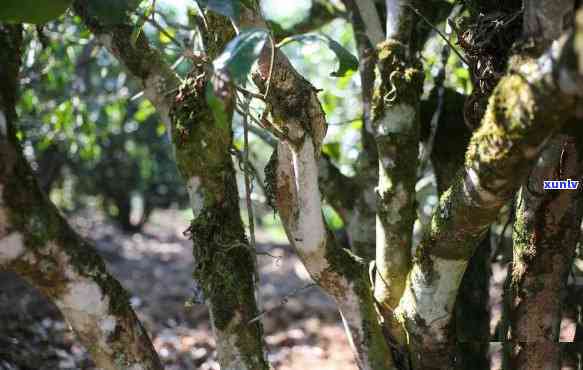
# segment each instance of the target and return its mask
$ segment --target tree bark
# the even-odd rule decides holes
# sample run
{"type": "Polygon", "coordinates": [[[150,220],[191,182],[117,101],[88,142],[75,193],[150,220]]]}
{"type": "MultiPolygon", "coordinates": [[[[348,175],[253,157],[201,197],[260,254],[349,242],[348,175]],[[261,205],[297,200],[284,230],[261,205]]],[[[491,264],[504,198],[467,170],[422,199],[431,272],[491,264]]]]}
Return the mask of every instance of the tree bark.
{"type": "MultiPolygon", "coordinates": [[[[562,48],[560,63],[555,63],[553,71],[540,67],[551,58],[547,54],[537,60],[523,58],[511,64],[510,73],[501,79],[491,98],[481,126],[474,134],[470,142],[463,170],[448,190],[444,193],[434,214],[430,232],[417,248],[406,290],[398,308],[398,315],[407,328],[414,354],[412,358],[416,368],[432,369],[453,367],[450,321],[457,292],[469,259],[491,223],[495,220],[499,210],[509,199],[528,174],[529,166],[537,157],[544,143],[564,123],[565,115],[575,110],[575,96],[583,91],[575,55],[582,49],[572,35],[562,48]],[[557,79],[552,77],[561,75],[570,77],[557,79]]],[[[583,33],[583,24],[577,26],[577,35],[583,33]]]]}
{"type": "MultiPolygon", "coordinates": [[[[216,86],[226,94],[224,104],[227,123],[214,121],[213,112],[205,100],[205,89],[212,76],[200,70],[193,71],[180,87],[176,76],[157,51],[151,49],[143,32],[134,43],[131,39],[132,25],[128,23],[105,27],[95,15],[88,13],[88,2],[98,0],[79,0],[74,2],[74,10],[94,34],[129,71],[144,90],[145,95],[157,109],[172,136],[178,167],[186,182],[194,217],[189,230],[193,240],[193,252],[196,264],[194,274],[195,281],[202,287],[210,313],[213,331],[217,341],[218,358],[222,369],[253,370],[268,369],[262,336],[263,330],[260,320],[253,320],[258,314],[257,304],[255,300],[254,255],[245,236],[243,223],[240,216],[235,173],[229,150],[232,144],[231,118],[233,111],[233,94],[227,85],[216,86]],[[202,73],[198,79],[196,72],[202,73]]],[[[211,59],[217,56],[235,33],[228,19],[208,12],[206,16],[209,27],[206,41],[207,53],[211,59]]]]}
{"type": "MultiPolygon", "coordinates": [[[[455,327],[457,347],[457,368],[462,369],[469,369],[484,370],[489,369],[490,365],[488,356],[490,331],[490,314],[488,304],[489,299],[490,259],[490,233],[488,233],[481,242],[476,252],[469,261],[468,266],[461,282],[455,305],[455,327]]],[[[468,146],[471,134],[464,122],[463,108],[464,96],[450,89],[445,89],[443,93],[442,111],[439,113],[431,157],[435,175],[438,195],[441,196],[451,185],[464,163],[464,156],[468,146]]],[[[421,109],[422,122],[428,125],[439,106],[437,99],[437,89],[435,89],[421,109]]]]}
{"type": "MultiPolygon", "coordinates": [[[[286,134],[280,140],[266,171],[267,180],[274,191],[275,205],[289,240],[315,282],[337,302],[359,369],[393,369],[390,347],[383,336],[372,294],[368,264],[336,241],[325,223],[322,213],[322,200],[318,181],[321,146],[327,127],[324,113],[317,96],[317,90],[296,71],[280,50],[273,53],[274,59],[271,64],[271,46],[267,45],[260,56],[257,69],[252,77],[260,92],[265,93],[268,81],[270,81],[269,93],[266,100],[269,111],[279,131],[286,134]]],[[[265,27],[265,23],[254,9],[246,9],[242,19],[242,26],[265,27]]]]}
{"type": "MultiPolygon", "coordinates": [[[[354,0],[343,0],[344,5],[350,12],[359,58],[359,72],[361,80],[362,114],[363,123],[360,132],[363,149],[359,154],[356,165],[356,181],[355,201],[352,211],[347,219],[346,225],[347,233],[352,251],[357,255],[367,260],[374,261],[376,254],[376,237],[375,233],[377,208],[375,187],[378,183],[378,154],[372,131],[372,101],[374,92],[375,72],[377,61],[376,40],[370,38],[367,32],[365,19],[361,14],[359,7],[354,0]]],[[[369,13],[378,18],[378,14],[369,11],[369,13]]]]}
{"type": "Polygon", "coordinates": [[[518,201],[516,224],[514,228],[514,254],[512,274],[511,339],[515,345],[512,352],[515,369],[560,369],[560,353],[559,338],[561,317],[562,299],[566,294],[566,281],[574,258],[575,248],[580,236],[581,217],[583,213],[583,199],[581,190],[544,190],[542,186],[544,180],[556,180],[579,179],[581,175],[583,154],[581,150],[583,141],[567,135],[558,135],[549,143],[526,185],[522,187],[518,201]]]}
{"type": "Polygon", "coordinates": [[[415,15],[407,6],[413,6],[415,1],[403,0],[389,0],[387,4],[387,40],[377,46],[380,85],[375,94],[373,103],[372,134],[375,139],[378,155],[379,180],[377,190],[376,253],[375,298],[382,307],[389,331],[396,341],[403,347],[407,341],[401,324],[394,318],[394,312],[405,289],[407,275],[411,266],[411,255],[413,228],[416,217],[415,187],[417,179],[420,133],[420,97],[422,90],[424,76],[421,64],[417,57],[417,50],[412,44],[414,29],[413,19],[415,15]]]}
{"type": "Polygon", "coordinates": [[[0,79],[4,84],[0,90],[0,268],[13,270],[55,303],[90,354],[97,367],[109,370],[159,370],[163,368],[145,330],[137,318],[129,303],[128,295],[116,279],[107,272],[104,262],[91,245],[74,232],[39,187],[18,143],[14,124],[16,119],[15,108],[22,27],[0,24],[0,79]]]}

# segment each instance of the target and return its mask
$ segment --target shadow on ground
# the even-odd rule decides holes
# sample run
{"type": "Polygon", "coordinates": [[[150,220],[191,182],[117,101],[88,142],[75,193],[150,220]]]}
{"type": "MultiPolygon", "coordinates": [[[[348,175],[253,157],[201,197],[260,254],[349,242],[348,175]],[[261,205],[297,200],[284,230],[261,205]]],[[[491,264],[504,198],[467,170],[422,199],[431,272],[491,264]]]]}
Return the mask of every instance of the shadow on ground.
{"type": "MultiPolygon", "coordinates": [[[[194,287],[191,277],[193,265],[190,243],[181,233],[189,224],[179,211],[157,211],[141,233],[130,235],[124,234],[103,219],[85,214],[75,216],[71,222],[80,233],[93,241],[108,264],[109,269],[132,295],[131,301],[139,316],[151,334],[154,344],[168,370],[217,369],[215,346],[209,327],[208,313],[204,305],[185,306],[185,302],[193,295],[194,287]]],[[[311,369],[355,370],[356,367],[337,312],[332,301],[316,287],[304,289],[311,282],[300,262],[287,246],[270,244],[265,234],[258,230],[257,235],[260,250],[280,258],[259,255],[263,316],[270,361],[276,370],[311,369]],[[299,294],[289,297],[285,296],[299,290],[299,294]],[[285,297],[288,303],[280,304],[285,297]]],[[[0,369],[28,370],[71,369],[94,369],[83,347],[78,343],[56,308],[33,289],[9,272],[0,272],[0,369]]]]}

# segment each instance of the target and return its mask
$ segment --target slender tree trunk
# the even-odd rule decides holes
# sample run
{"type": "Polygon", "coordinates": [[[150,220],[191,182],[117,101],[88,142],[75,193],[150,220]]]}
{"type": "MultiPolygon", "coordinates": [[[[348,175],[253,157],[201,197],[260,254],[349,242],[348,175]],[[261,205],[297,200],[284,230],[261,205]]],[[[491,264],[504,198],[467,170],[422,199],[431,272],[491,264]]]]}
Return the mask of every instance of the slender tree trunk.
{"type": "Polygon", "coordinates": [[[108,370],[162,370],[162,366],[146,332],[137,318],[129,303],[128,295],[116,279],[107,272],[104,262],[91,245],[74,232],[55,207],[41,191],[17,140],[15,125],[16,115],[14,110],[17,93],[17,81],[22,30],[20,26],[0,25],[0,80],[3,84],[0,89],[0,268],[13,270],[55,303],[90,354],[97,367],[108,370]]]}
{"type": "Polygon", "coordinates": [[[417,50],[413,43],[415,14],[406,6],[413,6],[416,1],[402,0],[390,0],[386,2],[387,8],[387,29],[386,40],[377,46],[379,76],[380,84],[374,96],[373,104],[372,124],[369,132],[374,138],[377,147],[379,179],[377,187],[376,250],[375,298],[382,308],[388,331],[404,357],[408,357],[405,348],[407,340],[403,327],[397,320],[394,313],[405,289],[407,275],[411,266],[412,235],[416,212],[415,185],[417,181],[417,174],[420,134],[420,98],[424,77],[421,64],[417,57],[417,50]]]}
{"type": "MultiPolygon", "coordinates": [[[[366,21],[361,13],[360,8],[373,6],[372,2],[358,6],[355,0],[343,0],[344,5],[350,11],[359,57],[359,72],[361,80],[362,110],[362,127],[360,131],[363,148],[357,160],[357,180],[356,199],[347,221],[347,232],[351,247],[355,254],[367,260],[374,261],[376,253],[376,217],[377,209],[375,188],[378,182],[378,154],[372,131],[372,106],[375,78],[375,69],[377,61],[376,43],[382,41],[382,37],[378,39],[378,32],[374,31],[372,36],[367,32],[366,21]]],[[[378,18],[378,15],[369,10],[367,13],[370,18],[378,18]]]]}
{"type": "MultiPolygon", "coordinates": [[[[263,344],[261,321],[253,320],[258,314],[257,304],[255,300],[254,255],[245,236],[244,227],[240,217],[234,167],[229,152],[232,145],[231,121],[233,110],[233,94],[228,84],[217,86],[224,94],[224,108],[225,122],[216,121],[213,112],[207,103],[205,89],[212,77],[208,72],[195,69],[180,87],[177,77],[158,52],[150,48],[147,39],[142,32],[134,43],[131,38],[133,27],[129,22],[107,27],[93,14],[89,13],[88,3],[95,0],[76,0],[73,6],[75,11],[94,34],[129,71],[144,90],[145,95],[157,109],[172,136],[178,167],[187,185],[194,217],[189,230],[193,240],[193,252],[196,264],[194,274],[195,282],[202,287],[211,316],[211,322],[216,339],[219,363],[224,370],[269,369],[263,344]]],[[[208,29],[204,35],[207,55],[212,61],[235,34],[229,19],[209,12],[206,16],[208,29]]]]}
{"type": "MultiPolygon", "coordinates": [[[[469,261],[468,266],[461,282],[455,305],[455,327],[457,347],[457,368],[462,369],[474,369],[478,370],[489,369],[489,362],[488,353],[489,347],[490,315],[488,307],[489,296],[490,260],[490,232],[484,238],[469,261]]],[[[446,88],[442,96],[442,111],[438,113],[438,118],[431,157],[436,178],[438,195],[442,195],[451,185],[458,171],[463,167],[465,150],[468,145],[471,133],[464,121],[463,106],[464,96],[446,88]]],[[[430,96],[428,103],[422,106],[422,121],[428,124],[439,107],[437,87],[430,96]]]]}

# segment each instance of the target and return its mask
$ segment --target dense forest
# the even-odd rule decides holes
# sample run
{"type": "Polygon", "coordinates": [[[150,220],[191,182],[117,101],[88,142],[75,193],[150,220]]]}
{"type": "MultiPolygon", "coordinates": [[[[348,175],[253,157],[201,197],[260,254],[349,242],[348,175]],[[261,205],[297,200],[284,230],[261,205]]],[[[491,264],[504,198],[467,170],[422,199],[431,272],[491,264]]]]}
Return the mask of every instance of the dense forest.
{"type": "Polygon", "coordinates": [[[120,370],[203,369],[246,370],[305,368],[392,370],[449,369],[581,369],[583,365],[583,261],[581,251],[583,156],[583,6],[579,0],[261,0],[0,0],[0,369],[93,369],[120,370]],[[323,350],[331,361],[325,365],[282,364],[280,347],[306,336],[308,325],[289,332],[284,328],[305,319],[322,320],[324,310],[333,329],[341,320],[345,337],[330,334],[324,346],[320,323],[304,347],[323,350]],[[208,326],[207,334],[174,341],[190,355],[183,365],[169,358],[160,321],[165,310],[180,318],[168,327],[193,329],[193,315],[200,310],[208,326]],[[30,354],[57,347],[69,333],[68,345],[56,352],[63,358],[84,357],[83,361],[49,363],[30,354]],[[34,325],[53,327],[53,322],[65,322],[58,335],[40,340],[34,325]],[[288,304],[301,307],[274,325],[288,304]],[[173,256],[150,263],[146,251],[173,256]],[[351,358],[334,363],[347,350],[351,358]],[[286,333],[283,340],[274,339],[278,331],[286,333]],[[165,298],[172,291],[176,306],[165,298]],[[315,307],[307,302],[319,293],[315,307]],[[25,311],[36,319],[24,322],[25,311]]]}

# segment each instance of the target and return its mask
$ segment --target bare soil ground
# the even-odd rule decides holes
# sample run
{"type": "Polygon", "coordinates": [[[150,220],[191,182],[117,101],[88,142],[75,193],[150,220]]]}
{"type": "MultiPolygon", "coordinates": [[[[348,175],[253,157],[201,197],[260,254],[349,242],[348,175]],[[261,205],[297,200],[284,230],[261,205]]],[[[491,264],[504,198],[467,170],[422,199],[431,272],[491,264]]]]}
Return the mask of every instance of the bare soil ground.
{"type": "MultiPolygon", "coordinates": [[[[185,302],[194,294],[194,285],[191,277],[193,262],[190,242],[182,234],[189,224],[179,211],[157,211],[140,234],[126,235],[101,218],[84,214],[75,217],[70,221],[80,233],[94,242],[101,255],[106,259],[109,269],[132,295],[132,304],[151,335],[154,344],[168,370],[219,369],[216,359],[215,344],[210,330],[207,311],[204,305],[185,306],[185,302]]],[[[262,309],[268,311],[262,316],[270,361],[276,369],[356,370],[349,345],[345,337],[339,315],[332,301],[316,287],[301,289],[312,282],[300,262],[287,246],[270,244],[265,233],[257,230],[259,249],[281,258],[259,256],[262,302],[262,309]],[[289,293],[301,290],[297,295],[287,298],[287,304],[280,303],[289,293]]],[[[10,272],[0,272],[0,369],[28,370],[79,369],[94,369],[85,350],[78,342],[56,308],[36,291],[10,272]]]]}
{"type": "MultiPolygon", "coordinates": [[[[181,233],[189,226],[186,217],[179,211],[156,211],[140,234],[127,235],[95,214],[79,214],[70,221],[82,235],[93,241],[111,271],[131,294],[131,302],[150,334],[156,348],[168,370],[218,370],[214,341],[209,327],[208,314],[204,304],[184,305],[196,291],[191,276],[193,265],[190,241],[181,233]]],[[[316,287],[304,288],[312,283],[300,262],[287,245],[275,244],[266,233],[258,228],[257,237],[260,251],[279,257],[259,256],[263,316],[269,360],[276,370],[357,370],[337,311],[333,302],[316,287]]],[[[0,272],[0,370],[12,370],[95,369],[87,355],[55,307],[11,272],[0,272]]],[[[492,266],[490,293],[491,328],[493,333],[501,315],[503,286],[507,265],[496,261],[492,266]]],[[[570,342],[574,337],[576,312],[566,311],[562,324],[561,341],[570,342]]],[[[491,369],[501,369],[501,343],[491,342],[491,369]]]]}

